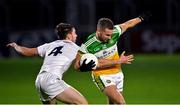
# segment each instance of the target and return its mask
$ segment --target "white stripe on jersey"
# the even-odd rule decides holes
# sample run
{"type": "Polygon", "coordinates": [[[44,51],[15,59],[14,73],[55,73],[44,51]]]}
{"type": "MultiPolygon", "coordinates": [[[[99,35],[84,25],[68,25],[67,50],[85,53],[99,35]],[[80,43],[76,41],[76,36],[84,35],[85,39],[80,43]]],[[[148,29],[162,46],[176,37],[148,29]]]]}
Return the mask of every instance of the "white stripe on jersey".
{"type": "Polygon", "coordinates": [[[64,72],[68,69],[72,62],[75,58],[78,50],[79,50],[79,47],[73,42],[65,40],[56,40],[56,41],[42,45],[38,47],[38,52],[40,56],[44,57],[44,61],[40,71],[40,73],[44,71],[49,72],[58,76],[61,78],[64,72]],[[56,52],[57,49],[57,54],[56,52]],[[51,53],[53,54],[50,54],[51,53]]]}
{"type": "Polygon", "coordinates": [[[122,33],[122,30],[119,25],[115,25],[114,28],[115,26],[118,31],[119,33],[119,37],[122,33]]]}
{"type": "Polygon", "coordinates": [[[85,43],[86,46],[88,46],[92,44],[96,39],[96,37],[94,37],[92,38],[85,43]]]}

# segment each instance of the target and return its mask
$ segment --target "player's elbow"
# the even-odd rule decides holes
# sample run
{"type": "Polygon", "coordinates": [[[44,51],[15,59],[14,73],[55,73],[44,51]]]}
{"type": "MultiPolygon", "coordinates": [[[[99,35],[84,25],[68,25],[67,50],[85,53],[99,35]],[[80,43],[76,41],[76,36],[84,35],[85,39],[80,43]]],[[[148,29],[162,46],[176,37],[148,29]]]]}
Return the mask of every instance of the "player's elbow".
{"type": "Polygon", "coordinates": [[[78,71],[79,71],[80,65],[78,64],[74,64],[74,69],[78,71]]]}

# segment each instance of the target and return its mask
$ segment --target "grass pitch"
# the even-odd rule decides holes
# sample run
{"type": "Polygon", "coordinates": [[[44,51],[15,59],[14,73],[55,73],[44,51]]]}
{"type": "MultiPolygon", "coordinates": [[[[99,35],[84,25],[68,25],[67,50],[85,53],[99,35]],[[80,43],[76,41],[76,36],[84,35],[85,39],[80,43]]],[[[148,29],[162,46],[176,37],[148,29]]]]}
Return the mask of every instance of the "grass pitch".
{"type": "MultiPolygon", "coordinates": [[[[178,54],[176,55],[135,55],[135,61],[130,65],[123,65],[123,71],[125,76],[124,89],[124,96],[128,104],[180,104],[180,90],[179,92],[180,86],[180,55],[178,54]]],[[[35,88],[34,82],[39,71],[42,63],[43,59],[39,58],[13,58],[9,59],[0,59],[0,94],[1,92],[0,100],[0,104],[37,104],[41,103],[35,88]]],[[[95,86],[92,81],[90,72],[83,73],[75,71],[71,68],[68,72],[66,72],[64,76],[64,80],[78,90],[86,97],[90,104],[106,104],[106,98],[95,86]]]]}

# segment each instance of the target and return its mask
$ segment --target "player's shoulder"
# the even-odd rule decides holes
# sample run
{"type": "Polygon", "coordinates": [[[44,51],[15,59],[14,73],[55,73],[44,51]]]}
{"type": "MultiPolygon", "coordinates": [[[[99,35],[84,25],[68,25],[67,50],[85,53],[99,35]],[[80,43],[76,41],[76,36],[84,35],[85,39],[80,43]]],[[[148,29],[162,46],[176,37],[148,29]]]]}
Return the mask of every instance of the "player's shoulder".
{"type": "Polygon", "coordinates": [[[87,40],[89,40],[96,36],[96,33],[95,32],[91,34],[87,37],[87,40]]]}
{"type": "Polygon", "coordinates": [[[95,32],[86,37],[85,41],[83,42],[84,44],[87,43],[91,43],[95,41],[96,41],[96,33],[95,32]]]}
{"type": "Polygon", "coordinates": [[[113,32],[114,34],[119,33],[121,34],[122,32],[122,30],[120,26],[119,25],[115,25],[114,28],[113,32]]]}

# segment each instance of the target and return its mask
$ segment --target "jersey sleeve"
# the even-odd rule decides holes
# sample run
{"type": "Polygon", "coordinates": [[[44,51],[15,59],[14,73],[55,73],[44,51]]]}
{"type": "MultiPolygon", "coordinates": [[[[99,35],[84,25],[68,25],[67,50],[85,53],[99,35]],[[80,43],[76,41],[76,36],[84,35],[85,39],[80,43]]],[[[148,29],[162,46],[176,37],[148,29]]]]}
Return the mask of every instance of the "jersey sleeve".
{"type": "Polygon", "coordinates": [[[122,30],[120,26],[118,25],[113,26],[115,27],[115,32],[120,34],[118,34],[119,36],[122,35],[122,30]]]}
{"type": "Polygon", "coordinates": [[[37,47],[39,56],[44,57],[46,53],[46,50],[48,46],[48,44],[44,44],[42,45],[37,47]]]}

